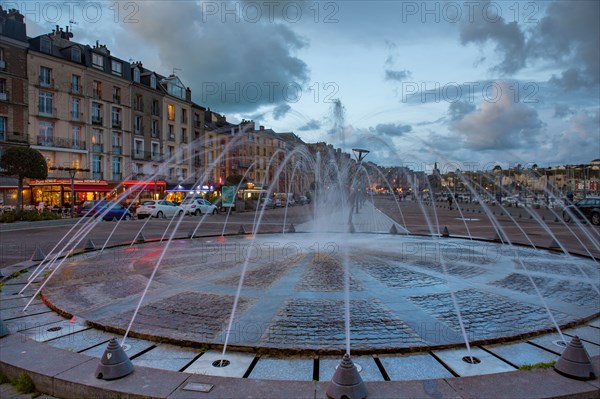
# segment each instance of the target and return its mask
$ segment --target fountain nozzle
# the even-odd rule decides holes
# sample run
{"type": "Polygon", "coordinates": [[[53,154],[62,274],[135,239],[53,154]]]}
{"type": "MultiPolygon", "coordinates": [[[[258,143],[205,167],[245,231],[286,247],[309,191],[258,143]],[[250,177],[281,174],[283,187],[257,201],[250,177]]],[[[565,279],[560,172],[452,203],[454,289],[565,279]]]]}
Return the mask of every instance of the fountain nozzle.
{"type": "Polygon", "coordinates": [[[342,359],[326,389],[326,394],[329,398],[336,399],[346,398],[351,399],[362,399],[367,397],[368,391],[356,367],[352,361],[349,354],[347,352],[342,359]]]}

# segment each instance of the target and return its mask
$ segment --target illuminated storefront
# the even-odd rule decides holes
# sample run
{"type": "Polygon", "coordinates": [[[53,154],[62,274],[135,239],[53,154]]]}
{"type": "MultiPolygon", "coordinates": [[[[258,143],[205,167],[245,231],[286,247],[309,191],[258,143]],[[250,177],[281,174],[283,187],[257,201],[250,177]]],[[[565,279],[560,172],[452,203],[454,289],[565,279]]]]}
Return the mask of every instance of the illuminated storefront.
{"type": "Polygon", "coordinates": [[[122,189],[128,191],[125,201],[127,204],[134,203],[140,203],[146,200],[160,199],[164,198],[166,189],[166,181],[145,181],[127,180],[122,183],[122,189]]]}
{"type": "Polygon", "coordinates": [[[172,185],[168,186],[166,191],[167,193],[166,199],[173,202],[180,203],[187,197],[200,196],[206,198],[215,192],[215,185],[200,185],[195,187],[189,184],[179,184],[177,185],[172,185]]]}
{"type": "Polygon", "coordinates": [[[81,179],[74,179],[74,202],[71,190],[71,180],[67,178],[56,178],[58,179],[30,180],[29,184],[31,191],[32,204],[35,205],[44,202],[46,206],[63,207],[68,205],[77,204],[85,200],[96,200],[105,198],[111,191],[107,182],[103,180],[81,179]]]}

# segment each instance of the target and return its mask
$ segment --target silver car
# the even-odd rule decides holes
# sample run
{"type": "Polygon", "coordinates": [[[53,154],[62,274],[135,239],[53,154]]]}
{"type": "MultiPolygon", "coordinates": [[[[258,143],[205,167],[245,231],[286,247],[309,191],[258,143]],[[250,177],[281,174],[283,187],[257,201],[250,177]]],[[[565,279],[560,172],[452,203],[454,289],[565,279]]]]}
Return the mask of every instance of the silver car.
{"type": "Polygon", "coordinates": [[[187,199],[182,202],[181,206],[187,215],[188,214],[197,216],[201,214],[211,214],[216,215],[218,212],[218,208],[205,199],[201,198],[196,199],[187,199]]]}

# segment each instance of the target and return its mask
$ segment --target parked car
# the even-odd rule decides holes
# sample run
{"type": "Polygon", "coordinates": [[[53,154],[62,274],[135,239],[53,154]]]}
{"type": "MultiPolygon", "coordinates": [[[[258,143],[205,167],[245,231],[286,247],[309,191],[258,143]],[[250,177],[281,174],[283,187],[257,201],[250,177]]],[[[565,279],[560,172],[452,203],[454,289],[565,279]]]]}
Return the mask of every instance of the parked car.
{"type": "Polygon", "coordinates": [[[197,216],[201,214],[212,214],[214,215],[218,213],[218,208],[205,199],[201,198],[188,198],[182,202],[181,206],[186,214],[191,214],[197,216]]]}
{"type": "Polygon", "coordinates": [[[151,200],[145,201],[136,209],[136,214],[139,219],[143,219],[147,217],[154,217],[159,218],[178,216],[184,213],[183,208],[169,201],[163,200],[151,200]]]}
{"type": "Polygon", "coordinates": [[[272,209],[275,208],[275,203],[272,197],[268,197],[266,198],[262,198],[259,203],[257,208],[258,210],[262,209],[263,206],[268,209],[272,209]],[[266,205],[265,203],[266,201],[266,205]]]}
{"type": "Polygon", "coordinates": [[[589,198],[582,199],[571,205],[564,207],[563,212],[563,220],[567,222],[571,221],[573,217],[580,219],[588,219],[593,225],[600,225],[600,197],[587,197],[589,198]]]}
{"type": "Polygon", "coordinates": [[[305,195],[301,196],[300,196],[298,200],[298,204],[303,205],[311,203],[307,196],[303,196],[305,195]]]}
{"type": "Polygon", "coordinates": [[[133,215],[125,206],[110,200],[89,200],[83,201],[77,206],[77,212],[78,216],[98,217],[102,215],[102,219],[108,221],[116,219],[122,219],[127,220],[131,219],[133,215]]]}

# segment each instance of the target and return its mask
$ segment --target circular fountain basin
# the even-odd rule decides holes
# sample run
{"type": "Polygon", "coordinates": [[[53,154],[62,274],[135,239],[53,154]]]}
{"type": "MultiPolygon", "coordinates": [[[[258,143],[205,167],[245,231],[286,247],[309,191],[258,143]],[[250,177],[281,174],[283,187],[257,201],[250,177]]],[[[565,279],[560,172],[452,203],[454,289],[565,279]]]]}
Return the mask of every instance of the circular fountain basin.
{"type": "Polygon", "coordinates": [[[506,341],[554,329],[553,319],[562,326],[582,321],[600,313],[600,297],[592,283],[600,279],[600,267],[591,260],[536,249],[469,240],[373,234],[286,234],[224,237],[149,243],[108,249],[101,253],[86,253],[69,259],[46,286],[43,293],[51,305],[63,312],[84,318],[95,326],[121,333],[125,331],[161,254],[166,252],[131,328],[130,335],[181,345],[219,347],[227,340],[229,348],[276,354],[302,353],[339,354],[346,346],[345,313],[345,287],[349,285],[350,343],[353,353],[405,352],[464,344],[465,334],[471,343],[506,341]],[[244,269],[244,275],[232,324],[230,318],[244,269]],[[534,281],[541,295],[537,294],[530,278],[534,281]]]}

